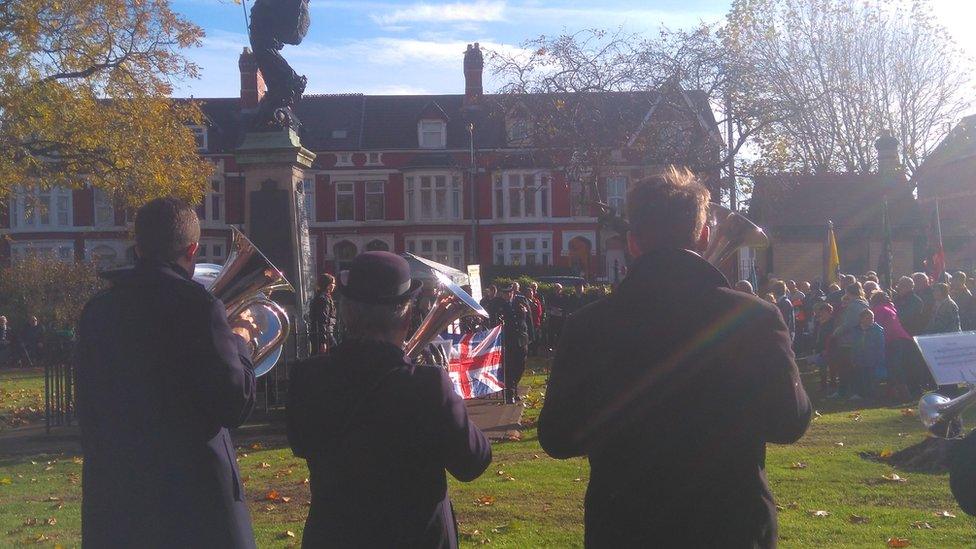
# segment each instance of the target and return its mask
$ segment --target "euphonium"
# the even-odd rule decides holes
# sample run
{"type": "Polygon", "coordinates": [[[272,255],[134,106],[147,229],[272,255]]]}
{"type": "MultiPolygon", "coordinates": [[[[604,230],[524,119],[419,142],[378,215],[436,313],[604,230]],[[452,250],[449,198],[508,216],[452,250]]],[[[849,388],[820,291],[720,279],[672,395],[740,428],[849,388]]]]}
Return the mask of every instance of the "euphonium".
{"type": "Polygon", "coordinates": [[[923,395],[918,404],[918,414],[923,424],[932,434],[947,438],[954,438],[962,434],[962,426],[961,421],[957,421],[963,412],[976,403],[976,387],[971,386],[969,391],[955,399],[951,399],[935,392],[931,392],[923,395]]]}
{"type": "Polygon", "coordinates": [[[440,272],[433,272],[441,287],[432,307],[422,321],[420,325],[404,346],[405,355],[410,358],[415,358],[431,342],[451,324],[463,317],[477,315],[485,318],[489,316],[482,306],[448,277],[440,272]]]}
{"type": "Polygon", "coordinates": [[[242,317],[252,320],[259,330],[252,358],[253,368],[256,376],[262,376],[272,369],[280,356],[290,330],[290,321],[284,309],[268,297],[275,291],[294,291],[293,287],[279,270],[266,258],[248,238],[236,228],[232,228],[232,242],[227,259],[223,266],[204,264],[197,265],[194,278],[205,285],[214,296],[220,299],[225,306],[230,322],[242,317]]]}
{"type": "Polygon", "coordinates": [[[768,245],[768,238],[762,229],[742,215],[716,203],[709,203],[708,222],[710,226],[710,233],[707,247],[701,256],[713,265],[718,266],[726,259],[739,249],[743,247],[764,247],[768,245]]]}

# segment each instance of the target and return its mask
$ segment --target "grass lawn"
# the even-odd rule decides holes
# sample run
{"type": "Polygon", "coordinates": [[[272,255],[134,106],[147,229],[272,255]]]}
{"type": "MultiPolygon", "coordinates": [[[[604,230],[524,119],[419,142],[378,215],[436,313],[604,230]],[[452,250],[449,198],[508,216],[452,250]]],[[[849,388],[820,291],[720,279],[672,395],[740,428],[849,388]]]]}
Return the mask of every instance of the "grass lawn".
{"type": "MultiPolygon", "coordinates": [[[[885,547],[889,537],[909,539],[912,547],[950,548],[976,546],[976,521],[958,510],[949,492],[947,476],[896,472],[905,482],[883,479],[895,471],[887,465],[863,459],[858,453],[898,450],[923,439],[921,423],[898,407],[861,410],[818,406],[821,413],[801,442],[792,446],[769,446],[767,473],[780,506],[781,547],[885,547]],[[940,511],[950,511],[956,518],[936,516],[940,511]]],[[[518,441],[507,441],[494,445],[494,462],[482,478],[467,484],[451,481],[450,488],[465,545],[489,544],[501,547],[565,547],[582,545],[582,502],[588,476],[586,460],[553,461],[540,450],[534,427],[529,427],[518,441]]],[[[69,455],[3,458],[0,446],[0,548],[26,545],[78,547],[81,457],[69,455]]],[[[304,461],[294,458],[287,448],[266,448],[262,444],[238,449],[259,547],[299,546],[309,496],[304,461]]],[[[13,405],[8,394],[31,400],[32,391],[41,394],[44,379],[0,372],[0,416],[13,405]]],[[[531,393],[524,423],[531,426],[538,415],[538,398],[546,380],[541,374],[525,378],[531,393]]]]}

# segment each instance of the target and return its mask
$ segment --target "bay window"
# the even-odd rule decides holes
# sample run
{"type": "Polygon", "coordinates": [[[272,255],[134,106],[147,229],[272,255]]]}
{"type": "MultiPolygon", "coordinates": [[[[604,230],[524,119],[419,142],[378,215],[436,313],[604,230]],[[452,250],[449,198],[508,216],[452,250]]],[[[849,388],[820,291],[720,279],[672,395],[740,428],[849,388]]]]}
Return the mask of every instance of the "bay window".
{"type": "Polygon", "coordinates": [[[463,236],[419,235],[406,237],[405,242],[407,251],[418,256],[459,269],[463,269],[464,265],[463,242],[463,236]]]}
{"type": "Polygon", "coordinates": [[[431,174],[429,175],[413,175],[406,177],[406,211],[408,220],[420,221],[460,219],[462,214],[460,177],[455,175],[441,174],[431,174]]]}
{"type": "Polygon", "coordinates": [[[548,173],[529,171],[515,171],[498,174],[494,180],[494,215],[496,219],[533,219],[548,218],[550,214],[550,178],[548,173]]]}
{"type": "Polygon", "coordinates": [[[31,188],[15,192],[10,202],[10,224],[12,229],[21,230],[68,228],[72,226],[72,190],[58,187],[41,188],[36,186],[31,188]]]}
{"type": "Polygon", "coordinates": [[[522,233],[518,234],[499,234],[494,237],[495,265],[530,266],[552,264],[552,238],[550,233],[522,233]]]}

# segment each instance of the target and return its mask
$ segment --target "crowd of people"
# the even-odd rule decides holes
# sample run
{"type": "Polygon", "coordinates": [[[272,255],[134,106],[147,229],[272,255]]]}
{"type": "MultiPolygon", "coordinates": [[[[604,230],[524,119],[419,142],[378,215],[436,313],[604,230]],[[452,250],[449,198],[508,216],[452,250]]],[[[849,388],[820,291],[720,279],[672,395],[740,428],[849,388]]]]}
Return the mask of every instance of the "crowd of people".
{"type": "Polygon", "coordinates": [[[882,284],[876,272],[870,271],[859,277],[848,274],[838,275],[838,281],[825,287],[819,282],[769,279],[757,293],[749,281],[741,280],[736,285],[737,290],[760,295],[776,305],[789,329],[797,355],[806,358],[819,368],[821,389],[828,393],[828,398],[844,398],[854,401],[866,399],[899,402],[916,399],[934,383],[913,340],[913,336],[972,330],[976,329],[976,300],[971,287],[976,286],[976,279],[964,272],[944,273],[935,280],[924,272],[902,276],[889,289],[882,284]]]}
{"type": "Polygon", "coordinates": [[[45,350],[45,331],[36,316],[30,316],[20,329],[14,330],[6,316],[0,314],[0,366],[25,367],[33,366],[42,357],[45,350]]]}

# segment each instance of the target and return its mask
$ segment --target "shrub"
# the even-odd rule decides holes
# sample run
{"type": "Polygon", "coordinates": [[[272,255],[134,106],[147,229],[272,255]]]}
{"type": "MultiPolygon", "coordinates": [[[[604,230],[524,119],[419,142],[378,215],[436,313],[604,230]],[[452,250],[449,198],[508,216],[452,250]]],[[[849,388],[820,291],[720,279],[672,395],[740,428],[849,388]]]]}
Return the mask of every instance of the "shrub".
{"type": "Polygon", "coordinates": [[[85,303],[103,287],[103,281],[98,277],[94,264],[78,262],[66,263],[53,258],[35,257],[26,258],[0,270],[0,314],[7,316],[13,326],[25,324],[29,316],[37,316],[41,324],[53,328],[72,328],[76,324],[85,303]]]}

